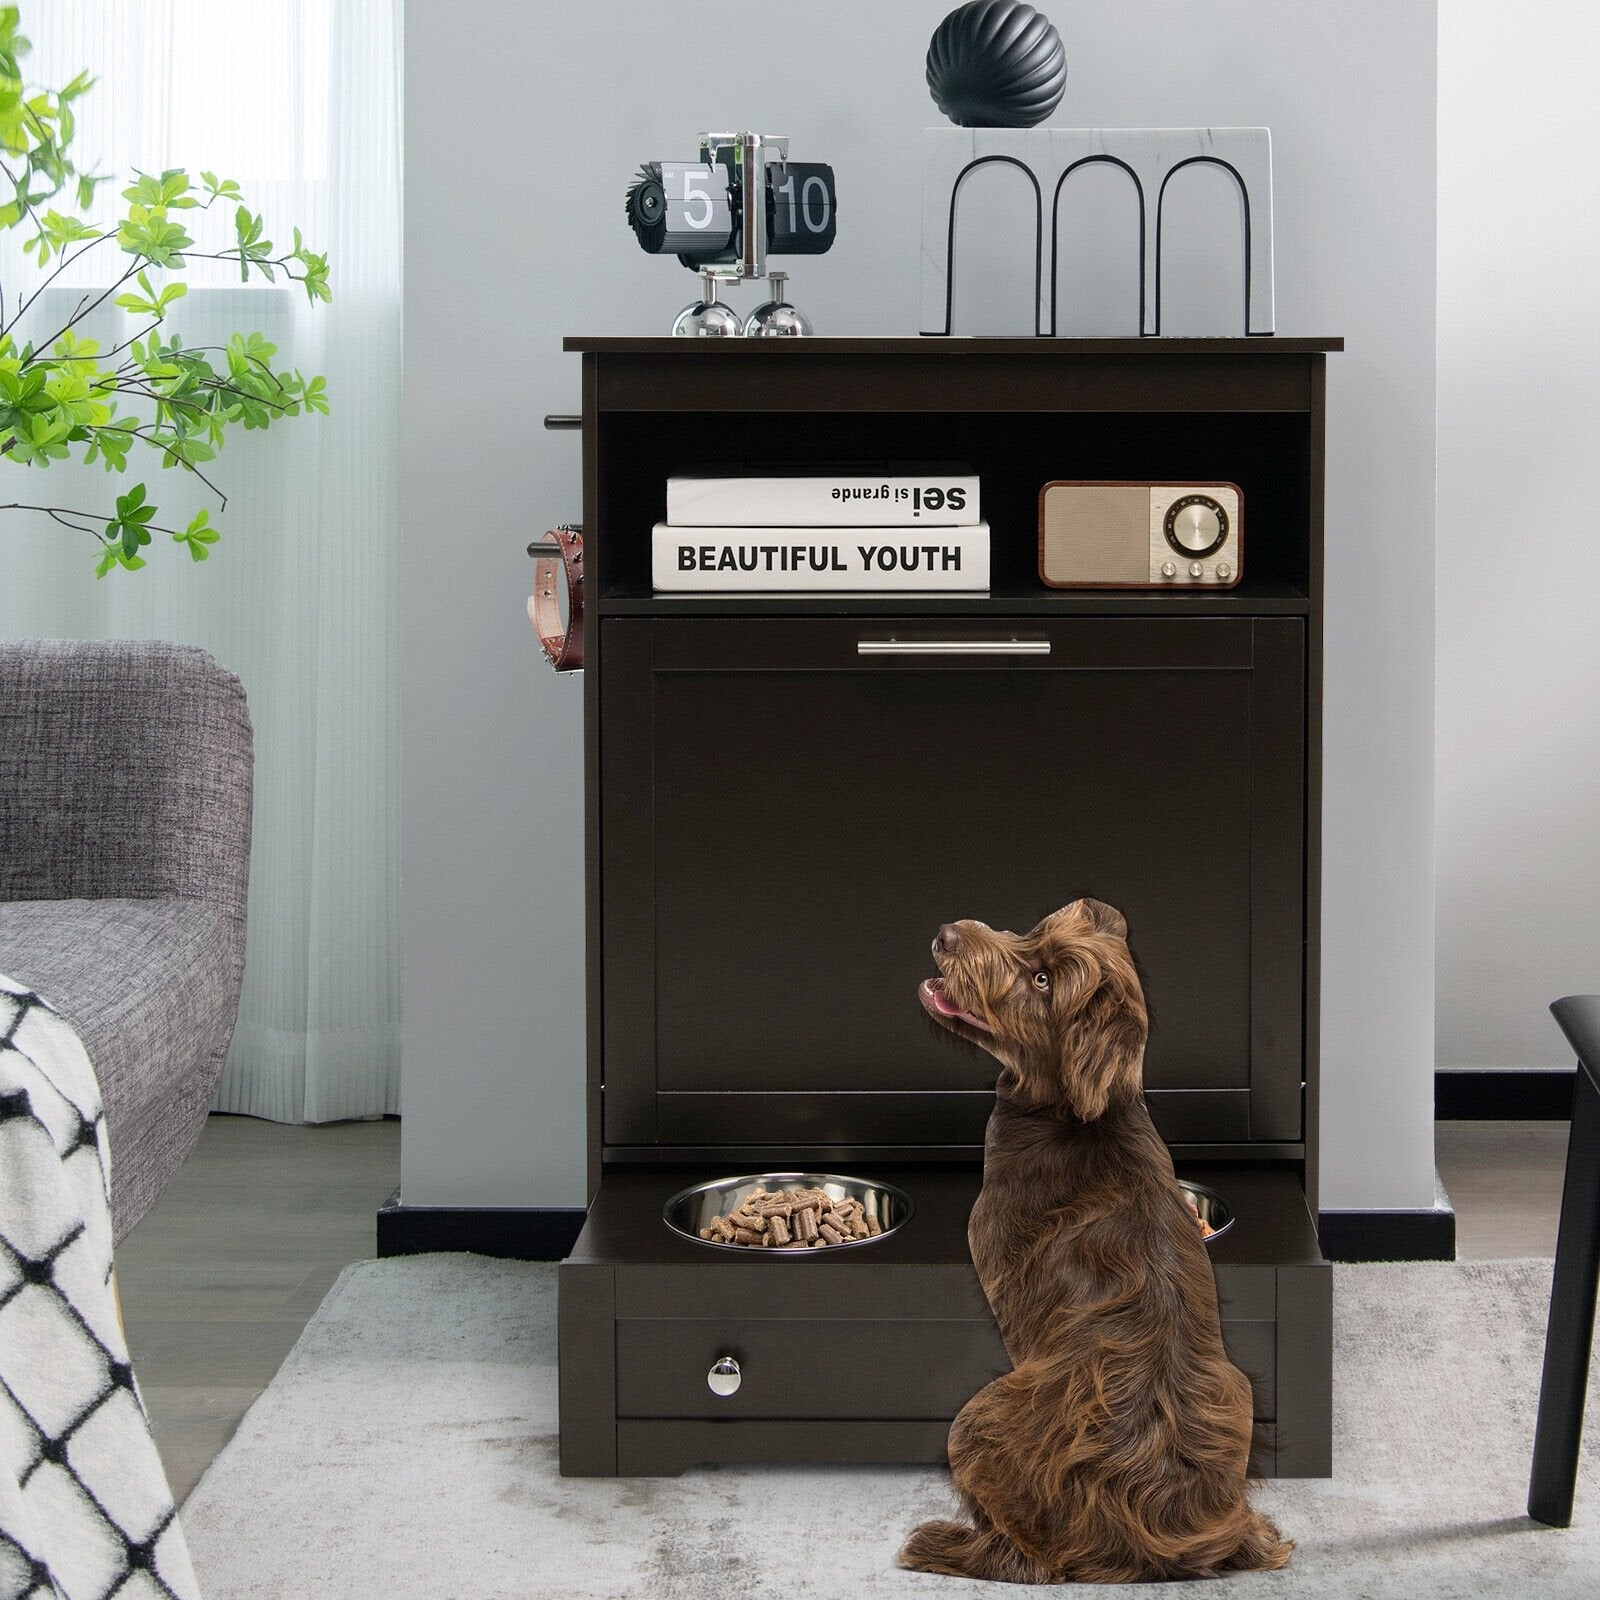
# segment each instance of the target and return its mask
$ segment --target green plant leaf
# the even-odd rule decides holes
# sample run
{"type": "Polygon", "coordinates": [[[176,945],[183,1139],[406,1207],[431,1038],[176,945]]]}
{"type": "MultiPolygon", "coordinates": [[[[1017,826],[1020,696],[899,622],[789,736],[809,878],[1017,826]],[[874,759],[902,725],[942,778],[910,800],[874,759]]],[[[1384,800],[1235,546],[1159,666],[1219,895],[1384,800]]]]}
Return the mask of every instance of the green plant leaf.
{"type": "Polygon", "coordinates": [[[118,229],[118,238],[123,250],[159,266],[171,268],[177,266],[179,253],[192,247],[193,241],[183,227],[167,218],[165,206],[148,207],[135,203],[118,229]]]}
{"type": "Polygon", "coordinates": [[[238,199],[241,193],[239,184],[231,179],[219,179],[214,172],[203,170],[200,175],[208,195],[207,204],[219,199],[232,198],[238,199]]]}
{"type": "Polygon", "coordinates": [[[208,546],[216,544],[221,532],[210,524],[208,511],[202,508],[189,523],[186,529],[173,532],[171,536],[174,542],[188,545],[192,561],[199,561],[207,559],[209,552],[208,546]]]}

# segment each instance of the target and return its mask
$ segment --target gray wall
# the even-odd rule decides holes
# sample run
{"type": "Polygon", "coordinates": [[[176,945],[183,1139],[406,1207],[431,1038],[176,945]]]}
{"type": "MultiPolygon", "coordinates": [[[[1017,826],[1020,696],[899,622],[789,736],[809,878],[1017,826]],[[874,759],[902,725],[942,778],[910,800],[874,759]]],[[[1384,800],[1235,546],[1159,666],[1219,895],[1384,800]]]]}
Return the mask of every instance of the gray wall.
{"type": "MultiPolygon", "coordinates": [[[[521,610],[528,586],[527,538],[580,508],[577,437],[540,432],[541,413],[578,408],[578,361],[559,352],[563,333],[660,333],[693,288],[688,273],[638,252],[622,218],[622,191],[640,159],[688,157],[703,126],[788,132],[795,157],[831,160],[841,189],[839,244],[795,275],[794,294],[828,334],[916,332],[921,128],[938,120],[922,81],[922,56],[944,0],[828,1],[711,17],[702,6],[597,0],[578,6],[407,0],[403,863],[405,995],[403,1198],[407,1204],[574,1205],[583,1199],[580,682],[556,680],[541,663],[521,610]]],[[[1332,6],[1283,0],[1078,0],[1055,8],[1072,68],[1061,126],[1269,125],[1275,138],[1279,330],[1346,335],[1349,352],[1330,359],[1323,1205],[1341,1208],[1432,1204],[1432,646],[1434,394],[1434,4],[1363,0],[1332,6]]],[[[1197,275],[1216,270],[1212,244],[1195,244],[1197,275]]]]}
{"type": "Polygon", "coordinates": [[[1600,989],[1600,652],[1595,645],[1595,440],[1600,437],[1600,321],[1593,282],[1600,253],[1600,208],[1596,208],[1591,66],[1600,56],[1600,10],[1579,0],[1509,10],[1489,0],[1454,0],[1440,15],[1438,742],[1439,1067],[1444,1068],[1570,1068],[1572,1058],[1546,1009],[1556,995],[1600,989]]]}

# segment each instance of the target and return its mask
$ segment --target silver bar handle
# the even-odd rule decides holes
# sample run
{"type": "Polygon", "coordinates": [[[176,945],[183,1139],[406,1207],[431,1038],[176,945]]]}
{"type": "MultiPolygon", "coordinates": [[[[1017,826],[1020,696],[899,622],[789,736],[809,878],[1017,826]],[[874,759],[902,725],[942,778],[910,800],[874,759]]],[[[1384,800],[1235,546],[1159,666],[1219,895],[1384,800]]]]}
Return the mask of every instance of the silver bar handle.
{"type": "Polygon", "coordinates": [[[857,644],[858,655],[876,655],[1050,655],[1051,641],[1047,639],[970,639],[942,640],[901,640],[891,639],[860,639],[857,644]]]}

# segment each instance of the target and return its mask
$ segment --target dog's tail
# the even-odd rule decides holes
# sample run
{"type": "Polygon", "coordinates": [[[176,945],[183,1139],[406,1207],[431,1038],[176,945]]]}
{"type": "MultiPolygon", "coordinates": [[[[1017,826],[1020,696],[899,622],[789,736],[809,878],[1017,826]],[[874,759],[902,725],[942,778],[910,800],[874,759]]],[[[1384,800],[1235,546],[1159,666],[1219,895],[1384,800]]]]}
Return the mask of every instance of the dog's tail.
{"type": "Polygon", "coordinates": [[[899,1553],[898,1560],[902,1567],[930,1573],[1018,1583],[1043,1583],[1055,1581],[1055,1575],[1021,1550],[997,1528],[982,1531],[946,1519],[926,1522],[914,1530],[899,1553]]]}

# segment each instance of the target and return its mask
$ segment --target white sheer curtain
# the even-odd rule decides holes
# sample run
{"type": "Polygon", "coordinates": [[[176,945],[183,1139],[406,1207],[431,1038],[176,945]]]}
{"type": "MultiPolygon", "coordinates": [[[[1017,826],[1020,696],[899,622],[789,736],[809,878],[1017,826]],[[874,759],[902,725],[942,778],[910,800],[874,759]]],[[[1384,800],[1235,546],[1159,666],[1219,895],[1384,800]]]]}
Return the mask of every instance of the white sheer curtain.
{"type": "MultiPolygon", "coordinates": [[[[145,570],[94,579],[91,541],[21,512],[0,512],[0,637],[164,637],[203,645],[244,681],[254,722],[257,760],[248,956],[239,1024],[214,1106],[289,1122],[377,1116],[398,1110],[398,454],[400,363],[400,0],[23,0],[22,30],[35,46],[23,63],[28,82],[58,87],[86,67],[100,80],[79,108],[79,164],[119,174],[180,166],[237,180],[274,241],[288,242],[293,226],[329,257],[334,303],[311,308],[300,289],[239,284],[237,267],[192,267],[189,296],[173,308],[167,328],[198,344],[259,330],[280,347],[276,365],[326,374],[333,415],[282,420],[263,433],[236,432],[210,470],[229,499],[223,513],[185,473],[140,470],[164,513],[210,505],[224,536],[203,566],[158,535],[145,570]]],[[[28,470],[0,461],[0,500],[103,507],[133,481],[75,465],[28,470]]],[[[69,314],[86,284],[110,282],[115,246],[105,246],[47,292],[69,314]]],[[[40,274],[20,257],[20,229],[0,240],[8,300],[40,274]]],[[[101,188],[96,216],[118,207],[121,182],[101,188]]],[[[213,219],[231,232],[232,208],[213,219]]]]}

